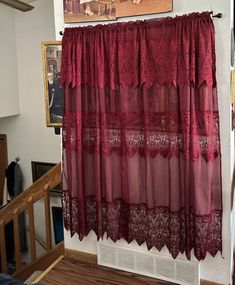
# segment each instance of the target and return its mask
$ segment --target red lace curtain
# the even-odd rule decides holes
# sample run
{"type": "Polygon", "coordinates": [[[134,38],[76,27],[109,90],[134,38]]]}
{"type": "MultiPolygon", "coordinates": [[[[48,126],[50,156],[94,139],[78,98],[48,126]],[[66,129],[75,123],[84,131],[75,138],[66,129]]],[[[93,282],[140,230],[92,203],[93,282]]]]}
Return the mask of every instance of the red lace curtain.
{"type": "Polygon", "coordinates": [[[114,241],[123,238],[128,242],[135,240],[140,244],[146,242],[148,249],[155,247],[160,251],[165,245],[174,258],[182,251],[190,259],[192,248],[198,260],[204,259],[208,251],[213,256],[222,249],[222,239],[221,160],[218,111],[215,72],[215,54],[214,29],[210,14],[206,12],[201,14],[194,14],[179,17],[105,25],[101,25],[66,29],[63,37],[62,68],[62,83],[65,88],[65,100],[63,124],[63,205],[65,226],[72,234],[77,233],[81,240],[93,229],[99,239],[105,234],[114,241]]]}

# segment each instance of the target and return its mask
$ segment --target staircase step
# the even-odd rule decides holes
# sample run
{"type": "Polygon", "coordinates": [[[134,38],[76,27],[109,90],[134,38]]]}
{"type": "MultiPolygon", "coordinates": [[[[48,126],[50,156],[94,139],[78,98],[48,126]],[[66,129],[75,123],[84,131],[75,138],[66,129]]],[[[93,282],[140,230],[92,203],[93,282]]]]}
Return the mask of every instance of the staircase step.
{"type": "Polygon", "coordinates": [[[33,284],[34,281],[41,275],[42,271],[35,271],[24,283],[24,284],[29,285],[33,284]]]}

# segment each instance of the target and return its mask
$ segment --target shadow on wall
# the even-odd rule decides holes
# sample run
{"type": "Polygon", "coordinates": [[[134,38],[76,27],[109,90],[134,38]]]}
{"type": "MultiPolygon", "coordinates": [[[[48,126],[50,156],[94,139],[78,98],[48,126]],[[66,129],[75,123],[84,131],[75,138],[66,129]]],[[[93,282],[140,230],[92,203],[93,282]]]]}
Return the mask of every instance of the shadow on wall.
{"type": "Polygon", "coordinates": [[[235,188],[234,190],[235,186],[235,167],[234,165],[233,174],[233,175],[231,187],[231,211],[233,211],[234,201],[234,194],[235,188]]]}

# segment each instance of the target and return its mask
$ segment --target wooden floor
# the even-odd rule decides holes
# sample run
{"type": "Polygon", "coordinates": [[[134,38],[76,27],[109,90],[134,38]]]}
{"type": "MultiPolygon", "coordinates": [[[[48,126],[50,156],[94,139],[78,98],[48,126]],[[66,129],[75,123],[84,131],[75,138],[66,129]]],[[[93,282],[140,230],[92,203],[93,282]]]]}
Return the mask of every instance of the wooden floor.
{"type": "Polygon", "coordinates": [[[104,267],[94,264],[68,257],[65,257],[47,273],[45,277],[40,280],[40,283],[47,285],[92,285],[96,284],[101,285],[163,285],[174,284],[138,275],[104,267]]]}

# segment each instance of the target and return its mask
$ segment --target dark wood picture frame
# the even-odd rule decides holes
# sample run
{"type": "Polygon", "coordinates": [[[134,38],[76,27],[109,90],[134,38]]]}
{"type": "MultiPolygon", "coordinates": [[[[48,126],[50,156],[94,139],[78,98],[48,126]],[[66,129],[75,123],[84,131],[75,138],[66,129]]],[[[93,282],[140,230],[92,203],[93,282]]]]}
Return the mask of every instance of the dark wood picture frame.
{"type": "MultiPolygon", "coordinates": [[[[33,184],[36,180],[37,180],[42,176],[45,174],[52,168],[57,164],[55,163],[43,162],[35,161],[31,161],[32,175],[33,184]]],[[[58,184],[55,188],[51,190],[51,193],[54,194],[60,195],[61,193],[62,185],[60,184],[58,184]]]]}

